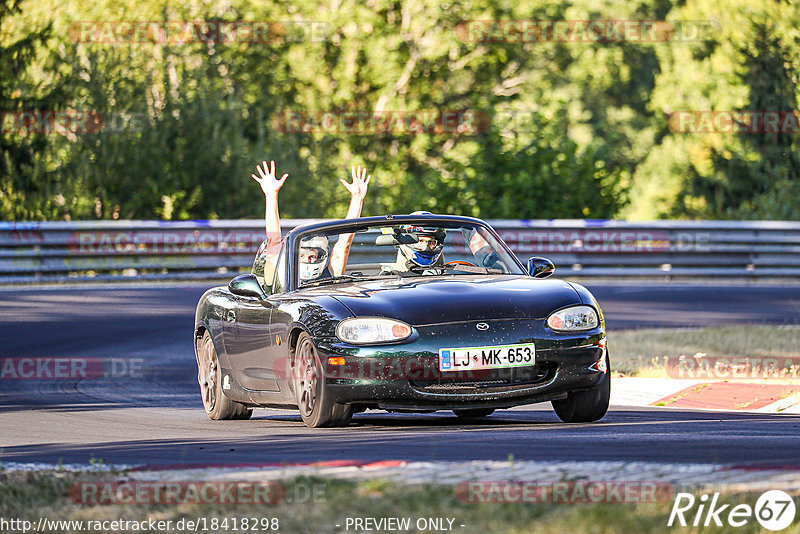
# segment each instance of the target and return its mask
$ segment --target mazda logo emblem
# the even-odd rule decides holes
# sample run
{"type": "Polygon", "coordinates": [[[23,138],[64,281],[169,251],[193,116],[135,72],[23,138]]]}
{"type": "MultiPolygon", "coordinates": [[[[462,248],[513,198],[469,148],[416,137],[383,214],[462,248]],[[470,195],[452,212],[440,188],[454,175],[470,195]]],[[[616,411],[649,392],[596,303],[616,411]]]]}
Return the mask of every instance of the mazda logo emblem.
{"type": "Polygon", "coordinates": [[[481,331],[485,331],[489,329],[489,325],[487,323],[483,322],[479,323],[477,323],[476,328],[481,331]]]}

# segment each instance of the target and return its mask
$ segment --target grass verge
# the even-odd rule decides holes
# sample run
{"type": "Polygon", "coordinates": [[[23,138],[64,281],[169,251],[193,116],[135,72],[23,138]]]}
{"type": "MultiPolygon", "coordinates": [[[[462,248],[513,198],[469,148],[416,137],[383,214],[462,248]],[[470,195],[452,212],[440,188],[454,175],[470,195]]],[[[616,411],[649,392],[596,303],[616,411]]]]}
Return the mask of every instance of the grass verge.
{"type": "Polygon", "coordinates": [[[748,358],[755,362],[762,362],[766,360],[777,360],[780,368],[788,369],[783,378],[800,378],[797,366],[800,362],[800,326],[735,325],[730,326],[689,329],[646,329],[609,332],[608,337],[613,370],[624,376],[653,377],[667,377],[666,362],[669,358],[689,357],[708,358],[748,358]]]}
{"type": "MultiPolygon", "coordinates": [[[[232,528],[232,518],[278,518],[278,532],[332,533],[337,532],[363,532],[363,529],[346,528],[348,518],[409,518],[412,526],[407,532],[418,532],[416,522],[421,518],[452,518],[452,532],[472,533],[623,532],[664,532],[674,499],[670,496],[658,503],[616,504],[470,503],[461,500],[453,486],[431,485],[410,486],[376,479],[360,482],[315,478],[299,478],[283,482],[288,499],[276,505],[217,504],[125,505],[88,505],[74,502],[68,495],[76,483],[125,479],[123,474],[47,472],[0,472],[0,518],[29,520],[36,525],[41,516],[53,520],[84,521],[81,532],[109,532],[93,528],[85,521],[146,521],[150,519],[168,521],[175,525],[181,520],[205,518],[208,527],[212,518],[229,520],[228,528],[219,527],[205,531],[233,532],[246,530],[232,528]]],[[[759,494],[733,494],[722,496],[719,503],[755,505],[759,494]]],[[[753,518],[747,525],[735,530],[742,533],[761,532],[758,522],[753,518]]],[[[681,532],[720,532],[731,529],[682,527],[681,532]]],[[[796,520],[784,533],[800,533],[800,525],[796,520]]],[[[136,530],[119,528],[118,532],[148,532],[147,527],[136,530]]],[[[50,528],[48,532],[76,532],[80,530],[50,528]]],[[[171,528],[171,532],[187,531],[171,528]]]]}

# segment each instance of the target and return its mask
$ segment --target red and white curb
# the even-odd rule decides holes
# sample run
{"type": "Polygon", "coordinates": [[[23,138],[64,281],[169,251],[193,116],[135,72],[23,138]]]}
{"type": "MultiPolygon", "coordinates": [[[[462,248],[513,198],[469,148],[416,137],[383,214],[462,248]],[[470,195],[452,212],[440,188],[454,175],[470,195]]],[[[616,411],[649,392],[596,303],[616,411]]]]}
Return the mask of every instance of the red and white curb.
{"type": "MultiPolygon", "coordinates": [[[[162,466],[104,466],[99,470],[77,465],[60,466],[61,470],[78,471],[110,471],[116,480],[174,482],[200,481],[207,482],[261,482],[290,480],[300,477],[326,478],[355,481],[379,479],[405,484],[423,484],[454,485],[466,482],[530,482],[541,483],[564,482],[654,483],[671,486],[676,491],[700,489],[731,492],[760,491],[779,489],[792,493],[800,493],[800,464],[792,465],[736,466],[710,463],[692,464],[657,462],[593,461],[479,461],[457,462],[433,461],[429,462],[390,460],[374,462],[354,460],[341,460],[313,463],[280,465],[276,463],[242,464],[190,467],[186,465],[162,466]]],[[[4,463],[3,468],[7,470],[58,470],[57,466],[42,464],[20,464],[4,463]]]]}
{"type": "Polygon", "coordinates": [[[130,480],[174,482],[190,480],[227,481],[273,481],[293,479],[297,477],[318,477],[360,481],[372,479],[382,479],[407,484],[435,484],[450,485],[475,481],[526,481],[549,482],[572,481],[637,482],[652,482],[672,485],[677,492],[682,488],[714,488],[727,491],[761,491],[765,489],[781,489],[788,492],[800,492],[800,466],[731,466],[719,464],[687,464],[655,462],[593,461],[552,462],[532,461],[409,462],[389,460],[378,462],[341,461],[281,466],[272,465],[241,467],[210,467],[195,469],[164,470],[155,466],[125,473],[130,480]]]}
{"type": "Polygon", "coordinates": [[[775,413],[800,414],[800,383],[773,383],[734,381],[657,378],[637,378],[622,377],[612,379],[611,406],[647,406],[673,408],[718,410],[738,412],[775,413]]]}

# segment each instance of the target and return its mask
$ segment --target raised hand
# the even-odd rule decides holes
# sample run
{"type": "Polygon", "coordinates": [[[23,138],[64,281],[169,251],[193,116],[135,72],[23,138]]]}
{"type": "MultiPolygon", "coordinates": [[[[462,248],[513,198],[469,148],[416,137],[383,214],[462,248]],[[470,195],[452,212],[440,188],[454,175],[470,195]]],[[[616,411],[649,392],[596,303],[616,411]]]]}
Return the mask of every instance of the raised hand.
{"type": "Polygon", "coordinates": [[[271,170],[268,166],[266,160],[263,163],[263,168],[258,165],[256,166],[259,176],[255,174],[251,174],[252,178],[258,182],[265,195],[276,195],[288,176],[288,173],[283,175],[280,180],[275,178],[275,165],[274,161],[271,161],[271,170]]]}
{"type": "MultiPolygon", "coordinates": [[[[352,166],[352,183],[349,183],[344,179],[339,180],[351,194],[351,198],[347,214],[345,219],[356,219],[360,217],[364,201],[371,178],[371,175],[367,175],[367,171],[359,165],[358,167],[352,166]]],[[[336,277],[344,274],[347,261],[354,236],[351,232],[347,234],[341,234],[333,248],[330,259],[330,265],[331,271],[336,277]]]]}
{"type": "Polygon", "coordinates": [[[339,181],[344,185],[354,198],[358,198],[363,199],[366,195],[369,183],[371,179],[371,175],[367,175],[366,168],[362,168],[360,165],[356,168],[354,165],[352,168],[352,183],[348,183],[344,178],[339,181]]]}

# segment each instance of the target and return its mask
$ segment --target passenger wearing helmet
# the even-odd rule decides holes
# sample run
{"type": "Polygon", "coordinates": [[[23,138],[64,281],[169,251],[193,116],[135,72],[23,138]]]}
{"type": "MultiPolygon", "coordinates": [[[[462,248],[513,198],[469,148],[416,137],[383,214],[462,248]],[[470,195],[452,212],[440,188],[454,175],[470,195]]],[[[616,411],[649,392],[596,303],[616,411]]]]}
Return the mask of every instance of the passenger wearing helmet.
{"type": "MultiPolygon", "coordinates": [[[[341,234],[329,256],[329,244],[326,236],[314,236],[301,242],[299,254],[299,275],[301,280],[310,280],[321,277],[341,276],[344,272],[353,239],[353,234],[341,234]]],[[[280,179],[275,178],[275,162],[271,161],[271,169],[264,160],[263,167],[257,165],[258,176],[251,174],[252,178],[258,182],[265,195],[265,225],[268,241],[277,245],[271,247],[276,255],[280,249],[281,232],[278,205],[278,192],[289,175],[284,173],[280,179]]],[[[360,217],[371,176],[360,165],[352,167],[352,184],[343,179],[339,180],[352,195],[346,218],[351,219],[360,217]]],[[[270,280],[275,264],[275,257],[267,261],[270,270],[265,278],[270,280]]]]}
{"type": "Polygon", "coordinates": [[[299,276],[300,280],[311,280],[320,277],[330,277],[331,275],[328,266],[328,239],[324,236],[314,236],[300,242],[299,259],[299,276]]]}

